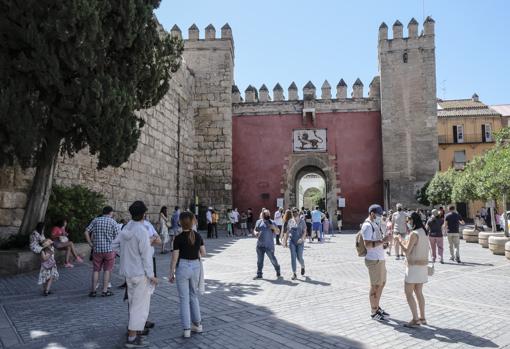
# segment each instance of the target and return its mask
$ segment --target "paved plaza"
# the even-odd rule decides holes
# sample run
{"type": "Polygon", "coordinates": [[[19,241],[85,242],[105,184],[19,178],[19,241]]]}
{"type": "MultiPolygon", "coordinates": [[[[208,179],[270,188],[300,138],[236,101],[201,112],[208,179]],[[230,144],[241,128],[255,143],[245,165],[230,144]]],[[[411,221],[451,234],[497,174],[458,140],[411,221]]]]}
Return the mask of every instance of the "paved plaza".
{"type": "MultiPolygon", "coordinates": [[[[297,348],[510,348],[510,262],[502,256],[496,256],[476,244],[461,243],[462,264],[436,264],[436,273],[425,287],[428,325],[417,329],[408,329],[402,326],[411,316],[403,294],[404,262],[388,258],[388,284],[383,294],[382,305],[391,315],[391,321],[379,323],[369,319],[368,278],[363,259],[355,256],[354,233],[334,237],[323,244],[307,244],[305,250],[307,276],[291,282],[289,250],[277,245],[276,255],[282,267],[282,279],[277,279],[267,257],[263,280],[254,280],[256,268],[255,239],[249,238],[206,240],[208,255],[204,263],[206,270],[206,294],[200,299],[205,333],[193,335],[188,341],[181,337],[176,286],[160,278],[168,275],[169,255],[158,255],[157,266],[160,282],[152,299],[150,319],[157,323],[148,338],[152,348],[297,348]]],[[[107,298],[87,298],[91,266],[87,263],[71,269],[60,268],[61,279],[54,286],[55,294],[45,297],[40,296],[36,273],[0,279],[0,348],[119,348],[123,345],[127,321],[127,305],[123,301],[123,291],[114,288],[115,296],[107,298]]],[[[112,281],[115,287],[123,281],[116,273],[112,281]]]]}

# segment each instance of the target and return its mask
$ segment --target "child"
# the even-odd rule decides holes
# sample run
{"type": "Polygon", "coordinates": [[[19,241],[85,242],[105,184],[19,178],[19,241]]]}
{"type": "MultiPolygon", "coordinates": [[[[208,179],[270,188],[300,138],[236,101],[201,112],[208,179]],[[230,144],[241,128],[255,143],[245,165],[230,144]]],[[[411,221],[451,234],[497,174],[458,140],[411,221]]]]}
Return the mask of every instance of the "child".
{"type": "Polygon", "coordinates": [[[42,249],[41,254],[41,267],[39,275],[39,279],[38,284],[43,286],[43,295],[47,296],[51,293],[50,289],[53,281],[58,279],[59,275],[57,269],[56,262],[54,256],[54,249],[52,245],[53,241],[50,239],[46,239],[41,243],[42,249]]]}

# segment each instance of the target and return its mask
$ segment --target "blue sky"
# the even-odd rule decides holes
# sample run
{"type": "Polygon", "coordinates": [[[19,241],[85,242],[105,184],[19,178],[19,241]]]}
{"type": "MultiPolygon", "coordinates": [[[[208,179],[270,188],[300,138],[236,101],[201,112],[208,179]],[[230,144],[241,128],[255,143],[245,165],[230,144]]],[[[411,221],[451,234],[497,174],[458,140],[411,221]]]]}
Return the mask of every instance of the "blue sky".
{"type": "Polygon", "coordinates": [[[222,24],[228,22],[232,28],[235,45],[235,82],[243,92],[250,83],[259,89],[264,82],[271,91],[277,81],[286,89],[294,80],[301,91],[309,79],[319,89],[326,78],[334,88],[341,77],[350,87],[358,77],[364,82],[366,95],[371,79],[378,73],[377,54],[377,37],[379,24],[384,21],[390,27],[398,18],[404,25],[404,36],[408,21],[414,16],[420,23],[421,32],[424,16],[432,16],[436,22],[437,96],[445,99],[469,98],[475,91],[486,104],[510,103],[510,1],[506,0],[348,0],[292,0],[264,0],[250,1],[218,0],[211,1],[199,0],[177,1],[163,0],[156,14],[167,31],[176,23],[187,39],[187,28],[195,22],[200,29],[200,37],[204,37],[204,28],[212,22],[219,35],[222,24]]]}

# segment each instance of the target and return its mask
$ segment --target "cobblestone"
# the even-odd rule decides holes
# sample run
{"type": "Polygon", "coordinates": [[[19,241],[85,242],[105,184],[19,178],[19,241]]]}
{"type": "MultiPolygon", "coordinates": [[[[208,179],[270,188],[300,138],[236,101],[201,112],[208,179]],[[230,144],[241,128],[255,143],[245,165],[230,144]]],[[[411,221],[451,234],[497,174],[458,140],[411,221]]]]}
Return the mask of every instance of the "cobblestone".
{"type": "MultiPolygon", "coordinates": [[[[157,255],[160,283],[152,299],[150,319],[157,322],[148,339],[152,348],[357,348],[499,348],[510,347],[509,325],[507,319],[510,308],[508,293],[510,281],[510,263],[503,257],[494,255],[477,244],[461,243],[462,264],[437,264],[435,274],[424,288],[427,304],[428,325],[417,329],[404,329],[403,324],[411,318],[403,291],[404,263],[391,257],[387,259],[388,281],[381,302],[392,317],[387,323],[376,323],[369,319],[368,290],[368,276],[362,259],[355,255],[353,233],[333,237],[324,244],[307,244],[305,250],[307,276],[290,281],[290,259],[288,250],[277,246],[276,255],[282,267],[283,279],[277,279],[270,263],[266,260],[263,280],[254,280],[256,265],[255,240],[251,238],[206,240],[209,255],[204,262],[206,273],[206,293],[201,299],[204,333],[185,340],[181,336],[176,287],[161,278],[168,274],[169,255],[157,255]]],[[[114,297],[87,298],[91,266],[87,263],[71,269],[60,268],[61,278],[54,286],[55,294],[46,298],[40,297],[36,273],[0,278],[0,348],[121,348],[124,339],[127,320],[127,305],[122,301],[123,291],[114,289],[114,297]]],[[[123,280],[115,271],[112,282],[116,286],[123,280]]]]}

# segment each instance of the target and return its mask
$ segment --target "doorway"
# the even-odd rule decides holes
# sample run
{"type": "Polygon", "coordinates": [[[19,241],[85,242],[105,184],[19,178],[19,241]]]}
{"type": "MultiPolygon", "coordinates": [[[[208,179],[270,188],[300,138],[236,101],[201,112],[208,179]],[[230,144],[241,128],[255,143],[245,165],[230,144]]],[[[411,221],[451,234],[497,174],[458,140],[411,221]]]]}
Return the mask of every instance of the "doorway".
{"type": "Polygon", "coordinates": [[[296,176],[296,187],[297,191],[296,200],[297,198],[296,207],[303,208],[312,209],[318,205],[323,211],[327,209],[326,199],[327,193],[326,181],[322,170],[312,166],[310,166],[302,169],[296,176]]]}

